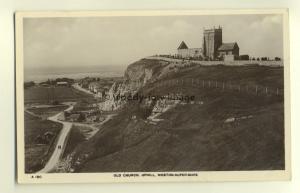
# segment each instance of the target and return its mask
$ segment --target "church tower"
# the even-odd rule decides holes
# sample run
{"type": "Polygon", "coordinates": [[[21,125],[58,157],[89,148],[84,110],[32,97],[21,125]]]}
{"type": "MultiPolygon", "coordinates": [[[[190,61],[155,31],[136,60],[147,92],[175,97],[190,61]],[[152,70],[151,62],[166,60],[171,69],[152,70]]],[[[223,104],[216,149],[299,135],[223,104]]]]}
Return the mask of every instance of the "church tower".
{"type": "Polygon", "coordinates": [[[217,56],[217,50],[222,44],[222,29],[219,25],[219,28],[208,29],[204,29],[203,38],[203,54],[204,56],[209,58],[210,59],[215,59],[217,56]]]}

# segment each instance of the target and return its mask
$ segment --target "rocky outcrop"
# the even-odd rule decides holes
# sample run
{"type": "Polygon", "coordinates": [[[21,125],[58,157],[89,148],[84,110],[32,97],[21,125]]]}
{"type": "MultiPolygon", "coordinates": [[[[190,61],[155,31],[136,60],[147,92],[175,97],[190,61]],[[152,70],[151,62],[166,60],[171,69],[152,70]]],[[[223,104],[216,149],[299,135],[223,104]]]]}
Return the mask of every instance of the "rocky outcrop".
{"type": "Polygon", "coordinates": [[[163,61],[147,59],[142,59],[128,66],[125,72],[124,77],[124,81],[121,83],[114,83],[106,96],[106,100],[99,104],[99,108],[104,111],[111,111],[116,110],[122,107],[126,102],[125,100],[121,100],[119,96],[130,95],[134,95],[137,91],[148,83],[154,81],[158,79],[160,75],[161,69],[165,67],[167,63],[163,61]]]}
{"type": "Polygon", "coordinates": [[[164,119],[157,118],[161,115],[167,111],[173,108],[180,102],[179,100],[169,101],[165,99],[161,99],[163,100],[158,100],[156,101],[151,113],[151,114],[147,119],[151,121],[152,121],[152,123],[158,122],[164,119]]]}
{"type": "Polygon", "coordinates": [[[126,93],[131,91],[132,90],[123,83],[120,84],[114,83],[108,92],[108,93],[105,98],[105,101],[100,103],[99,104],[99,108],[104,111],[113,111],[118,109],[123,105],[125,101],[123,101],[119,99],[117,99],[117,96],[120,96],[125,94],[126,93]]]}

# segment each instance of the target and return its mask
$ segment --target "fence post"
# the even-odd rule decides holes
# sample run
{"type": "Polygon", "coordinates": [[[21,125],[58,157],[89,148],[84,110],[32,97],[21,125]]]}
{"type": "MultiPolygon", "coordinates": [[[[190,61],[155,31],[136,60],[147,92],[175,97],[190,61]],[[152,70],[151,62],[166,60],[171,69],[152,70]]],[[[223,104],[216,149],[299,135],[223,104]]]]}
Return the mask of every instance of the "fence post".
{"type": "Polygon", "coordinates": [[[266,86],[265,91],[267,95],[268,93],[268,88],[266,86]]]}

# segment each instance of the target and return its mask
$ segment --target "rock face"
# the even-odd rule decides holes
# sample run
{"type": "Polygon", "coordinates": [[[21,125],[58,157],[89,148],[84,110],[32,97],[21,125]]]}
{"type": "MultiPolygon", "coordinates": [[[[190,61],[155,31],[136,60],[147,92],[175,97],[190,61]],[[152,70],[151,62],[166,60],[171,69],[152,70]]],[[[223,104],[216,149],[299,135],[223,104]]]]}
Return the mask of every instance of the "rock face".
{"type": "Polygon", "coordinates": [[[169,101],[165,99],[161,99],[163,100],[157,100],[154,105],[150,116],[147,119],[155,123],[160,121],[164,119],[162,119],[156,118],[158,117],[165,112],[175,107],[180,102],[179,100],[169,101]]]}
{"type": "Polygon", "coordinates": [[[124,101],[120,100],[119,101],[116,97],[119,95],[123,95],[130,90],[129,89],[124,83],[119,84],[115,83],[114,83],[108,92],[108,93],[105,98],[107,99],[103,102],[99,103],[99,108],[104,111],[113,111],[119,109],[124,103],[124,101]]]}
{"type": "Polygon", "coordinates": [[[120,99],[121,96],[133,95],[142,87],[148,83],[154,81],[158,79],[160,75],[161,69],[165,67],[166,63],[162,61],[156,60],[146,59],[142,59],[128,66],[125,72],[124,76],[124,80],[121,84],[114,83],[110,89],[106,97],[105,101],[99,104],[99,108],[104,111],[111,111],[116,110],[122,107],[127,101],[120,99]]]}

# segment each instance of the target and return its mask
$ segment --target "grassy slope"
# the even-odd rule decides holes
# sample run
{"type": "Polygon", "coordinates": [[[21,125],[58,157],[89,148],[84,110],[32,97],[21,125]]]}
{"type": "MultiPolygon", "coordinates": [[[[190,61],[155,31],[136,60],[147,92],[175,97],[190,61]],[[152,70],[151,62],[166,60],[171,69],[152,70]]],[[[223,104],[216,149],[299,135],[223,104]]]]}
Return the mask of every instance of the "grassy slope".
{"type": "MultiPolygon", "coordinates": [[[[140,113],[141,105],[132,103],[113,121],[108,122],[103,129],[89,141],[81,145],[77,150],[78,155],[89,152],[92,156],[81,166],[77,168],[76,172],[145,171],[165,171],[170,170],[175,171],[198,170],[251,170],[284,169],[284,142],[283,99],[277,96],[258,96],[230,91],[220,92],[220,90],[181,86],[157,87],[157,85],[152,85],[142,89],[143,94],[152,93],[166,94],[170,92],[182,91],[186,94],[195,95],[197,100],[203,101],[204,105],[192,105],[178,106],[159,117],[166,119],[157,125],[146,124],[141,118],[136,121],[130,120],[130,115],[140,113]],[[252,114],[253,118],[236,121],[232,123],[223,123],[227,118],[244,116],[252,114]]],[[[283,68],[257,67],[239,67],[216,66],[212,67],[195,67],[191,69],[187,68],[176,74],[170,75],[164,79],[199,78],[205,80],[234,81],[239,84],[256,85],[283,88],[283,68]]]]}
{"type": "Polygon", "coordinates": [[[29,173],[35,172],[43,168],[47,161],[50,157],[54,149],[52,147],[55,142],[56,137],[63,126],[61,124],[46,120],[42,120],[38,118],[32,116],[27,113],[25,113],[25,171],[29,173]],[[42,135],[47,132],[52,132],[54,135],[51,141],[47,144],[37,144],[35,140],[37,136],[42,135]]]}
{"type": "Polygon", "coordinates": [[[79,126],[75,126],[73,125],[69,135],[68,138],[64,152],[62,157],[64,158],[74,150],[77,145],[85,141],[86,140],[83,134],[81,133],[80,128],[79,126]]]}

